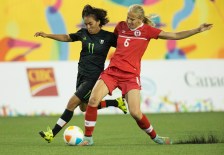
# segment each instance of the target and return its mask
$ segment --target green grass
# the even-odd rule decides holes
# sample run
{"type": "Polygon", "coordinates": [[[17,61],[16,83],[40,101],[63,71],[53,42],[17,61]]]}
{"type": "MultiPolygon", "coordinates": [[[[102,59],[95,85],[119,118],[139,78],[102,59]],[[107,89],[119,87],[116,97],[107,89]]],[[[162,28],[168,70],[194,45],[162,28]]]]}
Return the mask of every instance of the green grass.
{"type": "MultiPolygon", "coordinates": [[[[218,138],[219,142],[212,144],[184,144],[162,145],[155,144],[144,132],[140,130],[130,115],[99,115],[94,134],[94,139],[95,145],[90,147],[68,146],[63,141],[62,136],[63,132],[60,132],[56,137],[53,142],[49,144],[40,137],[38,133],[41,130],[45,130],[47,126],[53,127],[59,116],[37,117],[0,117],[0,154],[5,155],[51,155],[132,155],[161,155],[181,155],[185,154],[194,155],[219,155],[224,154],[224,112],[213,112],[209,113],[185,113],[163,114],[148,114],[147,116],[160,136],[169,136],[173,139],[174,143],[178,141],[187,139],[192,136],[203,136],[208,137],[209,135],[213,135],[218,138]]],[[[84,115],[74,116],[68,125],[76,125],[83,128],[84,121],[84,115]]]]}

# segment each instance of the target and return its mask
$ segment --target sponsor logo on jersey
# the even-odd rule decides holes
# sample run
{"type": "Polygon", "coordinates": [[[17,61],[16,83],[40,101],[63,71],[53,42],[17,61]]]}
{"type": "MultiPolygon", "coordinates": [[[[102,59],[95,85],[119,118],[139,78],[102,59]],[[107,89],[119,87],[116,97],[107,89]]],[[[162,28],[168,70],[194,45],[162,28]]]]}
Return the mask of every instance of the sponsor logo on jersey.
{"type": "Polygon", "coordinates": [[[101,45],[102,44],[104,43],[104,40],[101,40],[99,41],[101,45]]]}
{"type": "Polygon", "coordinates": [[[54,71],[53,68],[27,68],[27,75],[29,83],[30,88],[30,92],[32,96],[58,96],[58,93],[55,79],[54,75],[54,71]]]}
{"type": "Polygon", "coordinates": [[[141,36],[141,31],[137,30],[134,32],[135,37],[136,36],[137,37],[141,36]]]}

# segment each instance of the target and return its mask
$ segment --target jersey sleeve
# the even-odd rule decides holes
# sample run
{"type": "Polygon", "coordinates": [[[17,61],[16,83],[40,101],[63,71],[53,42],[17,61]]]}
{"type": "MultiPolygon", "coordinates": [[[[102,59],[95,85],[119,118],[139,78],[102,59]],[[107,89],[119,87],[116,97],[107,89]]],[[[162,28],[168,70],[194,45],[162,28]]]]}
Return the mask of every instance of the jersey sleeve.
{"type": "Polygon", "coordinates": [[[151,26],[150,25],[148,30],[149,30],[148,34],[149,32],[149,38],[158,39],[158,37],[159,35],[162,30],[151,26]]]}
{"type": "Polygon", "coordinates": [[[120,27],[121,23],[120,21],[116,26],[114,30],[114,33],[117,37],[119,33],[119,31],[121,28],[120,29],[121,25],[120,27]]]}
{"type": "Polygon", "coordinates": [[[73,42],[76,41],[77,41],[81,40],[82,36],[82,30],[80,30],[75,33],[70,33],[69,35],[73,42]]]}

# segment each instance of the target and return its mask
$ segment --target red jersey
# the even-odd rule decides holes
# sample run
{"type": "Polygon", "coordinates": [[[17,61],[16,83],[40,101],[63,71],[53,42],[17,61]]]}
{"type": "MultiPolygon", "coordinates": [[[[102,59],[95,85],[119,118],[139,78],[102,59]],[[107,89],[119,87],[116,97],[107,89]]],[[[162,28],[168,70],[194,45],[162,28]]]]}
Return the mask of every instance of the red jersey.
{"type": "Polygon", "coordinates": [[[114,32],[118,37],[116,50],[113,56],[110,61],[109,67],[115,67],[121,70],[139,75],[140,75],[141,59],[146,49],[151,38],[157,39],[159,34],[161,30],[150,26],[146,24],[143,24],[139,27],[133,30],[128,28],[126,22],[122,21],[120,22],[119,22],[114,31],[114,32]]]}

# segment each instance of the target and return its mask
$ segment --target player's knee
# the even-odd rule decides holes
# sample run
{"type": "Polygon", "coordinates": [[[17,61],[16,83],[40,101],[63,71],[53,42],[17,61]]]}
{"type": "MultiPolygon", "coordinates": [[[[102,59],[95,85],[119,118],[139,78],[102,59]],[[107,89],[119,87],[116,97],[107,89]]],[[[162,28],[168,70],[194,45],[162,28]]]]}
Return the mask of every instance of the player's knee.
{"type": "Polygon", "coordinates": [[[80,107],[79,107],[82,112],[86,112],[86,108],[80,107]]]}
{"type": "Polygon", "coordinates": [[[77,106],[74,104],[68,104],[67,107],[68,110],[73,111],[74,111],[77,106]]]}
{"type": "Polygon", "coordinates": [[[131,110],[129,110],[131,116],[136,120],[140,120],[141,119],[141,115],[142,115],[141,111],[131,110]]]}
{"type": "Polygon", "coordinates": [[[83,106],[82,103],[79,107],[82,112],[86,112],[86,106],[83,106]]]}
{"type": "Polygon", "coordinates": [[[75,109],[80,103],[79,103],[75,101],[70,99],[67,105],[67,109],[71,111],[74,111],[75,109]]]}
{"type": "Polygon", "coordinates": [[[89,105],[94,107],[98,105],[100,101],[97,101],[99,100],[95,97],[91,97],[89,100],[89,104],[88,102],[89,105]]]}

